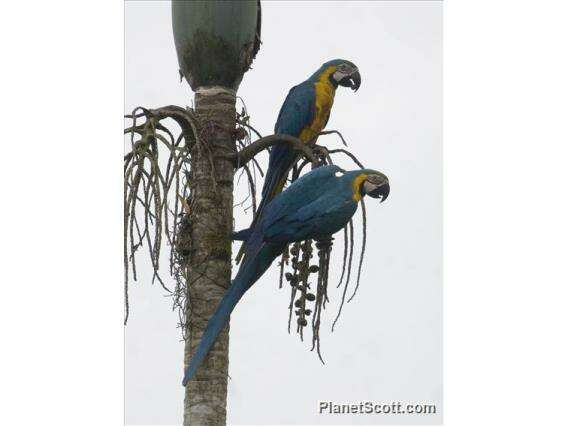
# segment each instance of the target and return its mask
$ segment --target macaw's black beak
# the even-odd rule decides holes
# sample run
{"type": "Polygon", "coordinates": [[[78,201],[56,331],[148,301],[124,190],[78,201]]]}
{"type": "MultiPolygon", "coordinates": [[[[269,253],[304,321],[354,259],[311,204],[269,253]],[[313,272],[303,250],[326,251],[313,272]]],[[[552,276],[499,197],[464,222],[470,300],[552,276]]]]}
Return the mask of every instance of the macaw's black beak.
{"type": "Polygon", "coordinates": [[[355,70],[353,73],[348,76],[345,77],[338,83],[342,86],[346,87],[350,87],[352,90],[357,91],[361,84],[361,76],[358,70],[355,70]]]}
{"type": "Polygon", "coordinates": [[[385,182],[366,194],[370,196],[370,197],[375,198],[381,198],[381,203],[385,201],[387,199],[390,192],[390,186],[388,182],[385,182]]]}

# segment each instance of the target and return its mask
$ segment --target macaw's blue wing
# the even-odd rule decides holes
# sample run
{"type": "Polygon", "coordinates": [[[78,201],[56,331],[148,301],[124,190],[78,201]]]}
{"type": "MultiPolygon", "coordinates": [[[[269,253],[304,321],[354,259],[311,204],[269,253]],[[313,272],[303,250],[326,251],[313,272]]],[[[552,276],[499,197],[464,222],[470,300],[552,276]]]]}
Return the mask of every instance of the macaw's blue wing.
{"type": "Polygon", "coordinates": [[[303,129],[313,121],[315,114],[315,105],[316,95],[313,83],[309,81],[306,81],[293,87],[289,92],[281,108],[273,131],[277,134],[287,134],[298,137],[303,129]]]}
{"type": "MultiPolygon", "coordinates": [[[[328,165],[316,169],[302,176],[298,179],[283,192],[277,195],[266,207],[263,217],[259,223],[264,227],[276,223],[284,216],[293,214],[320,198],[330,185],[335,185],[337,181],[334,178],[336,173],[342,172],[342,169],[334,165],[328,165]]],[[[248,241],[256,226],[253,222],[252,227],[238,231],[233,233],[231,239],[237,241],[248,241]]],[[[247,250],[247,255],[251,251],[247,250]]]]}
{"type": "MultiPolygon", "coordinates": [[[[299,137],[303,129],[311,124],[315,116],[315,107],[316,95],[314,86],[312,82],[307,81],[296,86],[291,89],[280,110],[274,130],[275,134],[284,134],[299,137]]],[[[262,194],[263,199],[259,208],[259,214],[262,210],[263,206],[282,190],[288,172],[295,162],[297,158],[297,154],[290,148],[288,144],[282,143],[273,146],[271,151],[269,160],[269,164],[263,187],[262,194]]]]}
{"type": "Polygon", "coordinates": [[[275,198],[266,210],[265,217],[261,222],[264,241],[271,242],[286,242],[299,241],[307,239],[327,239],[346,225],[356,211],[358,203],[353,199],[352,179],[344,178],[339,167],[335,166],[321,167],[297,180],[290,188],[275,198]]]}
{"type": "Polygon", "coordinates": [[[267,205],[261,221],[265,226],[270,223],[274,223],[284,216],[295,212],[310,203],[318,199],[328,187],[335,182],[334,178],[336,173],[342,171],[339,167],[334,165],[330,165],[317,168],[309,173],[302,176],[298,179],[283,192],[279,194],[267,205]]]}
{"type": "Polygon", "coordinates": [[[252,233],[252,228],[248,228],[237,232],[233,232],[231,236],[231,240],[236,241],[247,241],[250,237],[252,233]]]}
{"type": "MultiPolygon", "coordinates": [[[[263,233],[267,227],[275,226],[281,218],[286,216],[291,217],[296,213],[302,210],[307,206],[320,198],[337,184],[335,177],[335,173],[341,173],[342,169],[335,165],[329,165],[317,168],[299,178],[283,192],[277,195],[267,206],[261,219],[258,223],[263,233]]],[[[232,239],[237,240],[248,241],[250,237],[257,225],[253,225],[253,228],[247,228],[232,234],[232,239]]],[[[247,250],[247,255],[251,251],[247,250]]]]}

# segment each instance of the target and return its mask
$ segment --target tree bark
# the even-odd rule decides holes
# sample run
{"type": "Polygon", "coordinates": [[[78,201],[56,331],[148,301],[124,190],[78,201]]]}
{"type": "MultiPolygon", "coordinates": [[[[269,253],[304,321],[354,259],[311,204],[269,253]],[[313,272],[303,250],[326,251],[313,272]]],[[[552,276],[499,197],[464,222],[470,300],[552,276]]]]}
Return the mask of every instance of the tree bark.
{"type": "MultiPolygon", "coordinates": [[[[184,364],[186,368],[191,355],[197,348],[208,320],[212,315],[230,283],[231,275],[231,246],[230,235],[233,225],[233,187],[234,165],[227,153],[236,153],[234,137],[235,125],[235,94],[232,90],[219,87],[198,88],[195,97],[195,110],[201,122],[199,130],[201,143],[196,143],[191,156],[191,197],[189,201],[190,217],[188,230],[191,244],[187,267],[188,309],[187,315],[189,328],[184,353],[184,364]]],[[[193,379],[187,383],[185,390],[184,413],[184,426],[226,425],[226,406],[228,371],[229,329],[228,324],[219,337],[193,379]]]]}

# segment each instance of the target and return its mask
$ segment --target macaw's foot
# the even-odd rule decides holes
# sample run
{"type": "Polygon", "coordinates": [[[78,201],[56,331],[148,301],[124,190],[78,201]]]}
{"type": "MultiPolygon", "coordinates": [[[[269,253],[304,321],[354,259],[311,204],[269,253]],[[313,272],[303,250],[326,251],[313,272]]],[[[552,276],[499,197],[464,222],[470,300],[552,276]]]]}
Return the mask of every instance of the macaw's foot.
{"type": "Polygon", "coordinates": [[[329,150],[325,147],[320,145],[314,145],[312,149],[312,150],[314,154],[322,164],[333,164],[333,163],[329,154],[329,150]]]}
{"type": "Polygon", "coordinates": [[[252,232],[252,228],[248,228],[240,231],[234,232],[231,235],[231,240],[236,241],[247,241],[250,236],[252,232]]]}
{"type": "Polygon", "coordinates": [[[322,239],[316,241],[316,247],[320,250],[324,250],[330,248],[333,244],[333,237],[328,237],[330,238],[322,239]]]}

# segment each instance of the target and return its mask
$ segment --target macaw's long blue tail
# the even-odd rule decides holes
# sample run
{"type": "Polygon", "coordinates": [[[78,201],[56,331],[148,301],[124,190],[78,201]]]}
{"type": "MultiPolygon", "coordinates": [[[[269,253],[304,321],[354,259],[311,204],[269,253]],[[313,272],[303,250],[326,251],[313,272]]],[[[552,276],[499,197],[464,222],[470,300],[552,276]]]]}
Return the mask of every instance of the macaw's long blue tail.
{"type": "Polygon", "coordinates": [[[194,376],[196,371],[203,361],[219,335],[225,326],[234,308],[246,290],[241,282],[234,280],[231,284],[213,316],[209,320],[196,352],[191,356],[189,365],[185,373],[182,386],[186,386],[187,382],[194,376]]]}
{"type": "Polygon", "coordinates": [[[268,169],[266,174],[262,191],[262,200],[257,210],[257,217],[262,211],[264,206],[270,201],[279,193],[281,192],[286,181],[287,175],[289,170],[293,165],[297,158],[297,154],[285,144],[281,144],[275,145],[270,156],[268,169]]]}
{"type": "Polygon", "coordinates": [[[260,277],[268,268],[272,262],[283,250],[283,245],[271,244],[264,244],[261,250],[255,250],[258,254],[247,259],[242,265],[236,277],[232,282],[213,315],[209,320],[198,347],[195,353],[191,356],[189,365],[185,373],[183,381],[183,387],[194,377],[197,370],[202,363],[221,332],[227,323],[232,312],[236,305],[244,294],[260,277]]]}

